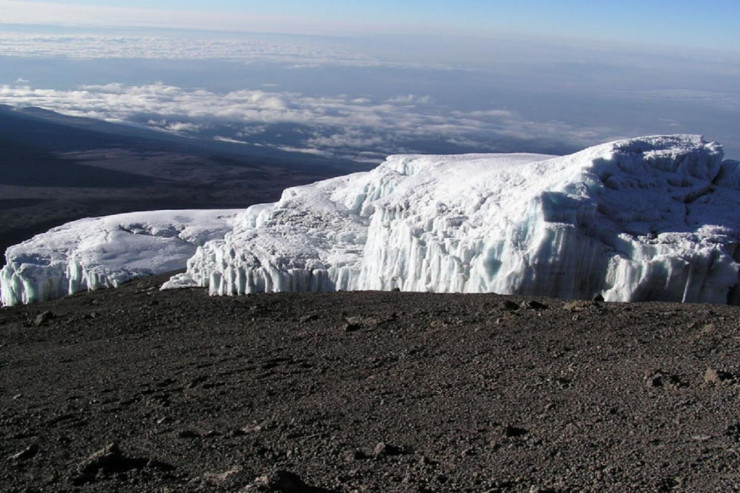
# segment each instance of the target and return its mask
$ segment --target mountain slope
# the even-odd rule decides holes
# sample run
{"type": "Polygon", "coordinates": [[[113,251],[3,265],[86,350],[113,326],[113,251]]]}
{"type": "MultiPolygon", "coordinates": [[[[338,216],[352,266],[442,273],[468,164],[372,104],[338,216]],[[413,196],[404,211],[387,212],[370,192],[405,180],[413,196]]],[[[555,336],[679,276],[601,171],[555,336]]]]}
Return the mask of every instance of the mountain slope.
{"type": "Polygon", "coordinates": [[[594,303],[479,295],[378,292],[281,293],[234,298],[210,297],[201,289],[159,291],[161,277],[140,279],[113,290],[99,290],[45,303],[0,309],[0,355],[4,401],[0,409],[1,491],[145,492],[330,491],[371,493],[495,491],[512,492],[739,491],[738,461],[740,376],[740,307],[655,303],[594,303]],[[288,470],[316,489],[257,488],[261,476],[288,470]]]}

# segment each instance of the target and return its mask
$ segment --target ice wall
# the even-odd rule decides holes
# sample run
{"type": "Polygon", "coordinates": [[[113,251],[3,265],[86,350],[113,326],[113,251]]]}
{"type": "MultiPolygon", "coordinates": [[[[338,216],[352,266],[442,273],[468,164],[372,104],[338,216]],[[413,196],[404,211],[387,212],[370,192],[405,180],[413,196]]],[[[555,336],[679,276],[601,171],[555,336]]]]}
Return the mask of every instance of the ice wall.
{"type": "Polygon", "coordinates": [[[740,168],[735,161],[723,160],[722,148],[695,135],[645,137],[614,142],[562,157],[527,154],[442,156],[394,155],[376,169],[285,190],[278,203],[257,205],[243,211],[155,211],[81,220],[61,226],[6,250],[7,265],[0,271],[0,300],[6,305],[50,299],[83,290],[115,286],[134,277],[183,268],[187,260],[187,272],[170,280],[165,287],[204,286],[213,294],[239,294],[256,292],[391,289],[443,292],[489,292],[587,298],[600,294],[610,301],[657,300],[740,304],[740,168]]]}
{"type": "Polygon", "coordinates": [[[740,256],[740,174],[737,162],[723,160],[722,147],[696,136],[679,135],[647,137],[609,143],[563,157],[522,154],[447,156],[393,156],[375,170],[286,190],[278,203],[255,206],[236,218],[234,229],[223,238],[204,244],[188,262],[187,273],[172,280],[167,287],[194,285],[208,287],[212,294],[238,294],[262,291],[389,289],[443,292],[489,292],[587,298],[600,294],[610,301],[662,300],[691,302],[740,303],[738,280],[740,256]]]}
{"type": "Polygon", "coordinates": [[[53,299],[80,291],[116,286],[130,279],[184,268],[188,258],[194,254],[196,247],[225,234],[237,210],[205,211],[171,211],[139,212],[79,220],[65,224],[8,249],[5,254],[7,263],[0,271],[0,299],[3,305],[12,305],[53,299]]]}

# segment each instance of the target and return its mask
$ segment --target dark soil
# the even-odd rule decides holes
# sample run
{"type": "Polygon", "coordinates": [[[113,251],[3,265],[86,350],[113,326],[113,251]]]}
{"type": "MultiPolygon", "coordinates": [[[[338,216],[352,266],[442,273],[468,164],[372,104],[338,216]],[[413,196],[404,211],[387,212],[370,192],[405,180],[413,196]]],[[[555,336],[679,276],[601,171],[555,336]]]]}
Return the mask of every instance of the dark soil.
{"type": "Polygon", "coordinates": [[[619,304],[477,295],[360,292],[324,294],[273,294],[232,298],[208,296],[203,290],[157,291],[163,277],[134,281],[118,289],[82,294],[44,304],[0,309],[0,491],[282,491],[286,492],[501,491],[740,491],[740,307],[664,304],[619,304]]]}

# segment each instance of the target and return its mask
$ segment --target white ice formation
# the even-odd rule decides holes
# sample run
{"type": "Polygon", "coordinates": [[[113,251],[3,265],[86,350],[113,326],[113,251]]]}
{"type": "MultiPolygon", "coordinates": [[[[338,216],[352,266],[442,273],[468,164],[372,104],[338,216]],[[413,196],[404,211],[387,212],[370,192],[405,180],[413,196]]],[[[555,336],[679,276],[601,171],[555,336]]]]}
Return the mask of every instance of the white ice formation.
{"type": "Polygon", "coordinates": [[[166,287],[194,285],[208,287],[211,294],[223,295],[280,291],[388,290],[543,295],[568,298],[590,298],[599,293],[608,301],[652,300],[740,304],[740,169],[736,161],[724,160],[720,144],[705,142],[700,136],[678,135],[637,138],[601,145],[564,157],[523,154],[440,156],[393,156],[374,170],[287,189],[278,202],[251,207],[235,219],[234,228],[224,238],[207,242],[188,262],[187,273],[173,278],[166,287]]]}
{"type": "Polygon", "coordinates": [[[115,286],[132,278],[183,269],[197,247],[214,238],[223,236],[230,227],[237,210],[175,210],[120,214],[99,218],[89,218],[67,223],[6,250],[6,264],[0,272],[0,298],[4,306],[53,299],[80,291],[115,286]]]}
{"type": "Polygon", "coordinates": [[[117,219],[107,218],[72,223],[8,249],[8,264],[0,273],[3,304],[27,302],[89,288],[114,285],[133,276],[179,268],[197,245],[201,245],[187,263],[187,273],[173,277],[165,287],[201,286],[218,295],[282,291],[385,290],[519,294],[588,299],[599,293],[608,301],[651,300],[740,304],[740,167],[736,161],[724,160],[721,146],[694,135],[642,137],[601,145],[564,157],[524,154],[442,156],[394,155],[376,169],[285,190],[279,202],[251,207],[209,229],[201,223],[213,221],[191,211],[179,218],[151,212],[157,227],[141,226],[143,219],[127,219],[128,226],[117,228],[117,219]],[[140,230],[162,229],[168,233],[128,234],[140,230]],[[112,241],[104,232],[112,232],[125,240],[112,241]],[[190,227],[204,233],[187,236],[190,227]]]}

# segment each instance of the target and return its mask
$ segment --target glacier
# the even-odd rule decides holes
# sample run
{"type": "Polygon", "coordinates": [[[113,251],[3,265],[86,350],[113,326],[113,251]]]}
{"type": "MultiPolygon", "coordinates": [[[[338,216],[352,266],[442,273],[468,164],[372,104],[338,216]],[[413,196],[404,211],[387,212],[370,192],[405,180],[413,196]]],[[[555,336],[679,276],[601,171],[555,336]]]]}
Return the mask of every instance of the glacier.
{"type": "Polygon", "coordinates": [[[276,203],[255,205],[240,211],[162,211],[84,220],[62,226],[7,250],[7,264],[0,272],[2,304],[26,303],[99,287],[114,286],[133,277],[186,267],[186,272],[173,276],[162,289],[199,286],[218,296],[281,291],[386,290],[476,293],[485,292],[587,299],[599,294],[609,301],[639,301],[646,300],[740,304],[740,167],[737,161],[725,160],[721,146],[695,135],[645,136],[608,143],[565,156],[531,154],[393,155],[375,169],[287,189],[276,203]]]}
{"type": "Polygon", "coordinates": [[[49,300],[82,291],[116,286],[137,277],[183,269],[197,247],[216,237],[222,237],[231,227],[231,222],[240,210],[172,210],[128,213],[102,217],[77,220],[52,229],[20,244],[9,247],[6,252],[6,264],[0,271],[0,299],[5,306],[49,300]]]}
{"type": "Polygon", "coordinates": [[[740,172],[737,161],[724,160],[721,146],[693,134],[636,138],[608,143],[562,157],[528,154],[438,156],[394,155],[374,170],[287,189],[277,203],[252,206],[235,218],[232,232],[203,245],[187,263],[187,271],[168,282],[164,287],[202,286],[215,295],[284,291],[387,290],[535,295],[568,298],[589,298],[601,294],[608,302],[649,300],[740,304],[740,172]]]}

